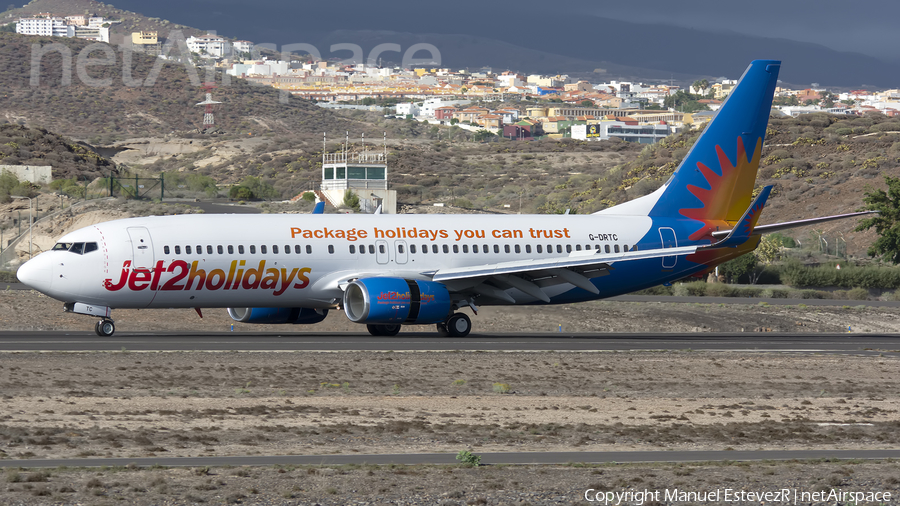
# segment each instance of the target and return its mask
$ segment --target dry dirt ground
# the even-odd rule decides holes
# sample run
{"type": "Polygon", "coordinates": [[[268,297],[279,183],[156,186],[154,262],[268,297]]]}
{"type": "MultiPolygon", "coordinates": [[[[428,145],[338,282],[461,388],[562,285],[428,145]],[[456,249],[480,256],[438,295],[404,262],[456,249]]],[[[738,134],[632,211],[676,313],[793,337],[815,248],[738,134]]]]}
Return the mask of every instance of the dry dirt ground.
{"type": "MultiPolygon", "coordinates": [[[[729,352],[525,352],[141,353],[124,350],[111,353],[13,353],[0,355],[0,459],[113,456],[117,457],[445,452],[564,451],[822,449],[890,449],[900,445],[900,356],[895,349],[868,356],[729,352]]],[[[356,466],[334,467],[160,468],[9,470],[0,475],[0,504],[585,504],[584,491],[659,491],[658,503],[711,504],[724,500],[666,500],[665,491],[725,493],[726,488],[755,492],[892,492],[892,500],[863,495],[860,504],[890,504],[900,498],[900,464],[893,462],[807,462],[462,467],[452,466],[356,466]]],[[[555,331],[561,322],[567,331],[746,331],[750,340],[756,331],[837,332],[849,325],[856,331],[896,332],[898,308],[709,305],[601,302],[553,308],[485,310],[475,318],[477,332],[555,331]]],[[[29,291],[0,291],[0,329],[66,329],[88,332],[91,319],[62,314],[59,303],[29,291]]],[[[150,330],[231,330],[222,310],[208,310],[203,321],[188,309],[163,311],[116,311],[119,332],[150,330]]],[[[336,312],[318,327],[290,327],[291,331],[361,331],[336,312]]],[[[829,501],[801,497],[798,503],[847,504],[853,500],[829,501]]],[[[238,328],[234,331],[287,331],[284,326],[238,328]]],[[[783,504],[789,501],[747,499],[743,504],[783,504]]]]}

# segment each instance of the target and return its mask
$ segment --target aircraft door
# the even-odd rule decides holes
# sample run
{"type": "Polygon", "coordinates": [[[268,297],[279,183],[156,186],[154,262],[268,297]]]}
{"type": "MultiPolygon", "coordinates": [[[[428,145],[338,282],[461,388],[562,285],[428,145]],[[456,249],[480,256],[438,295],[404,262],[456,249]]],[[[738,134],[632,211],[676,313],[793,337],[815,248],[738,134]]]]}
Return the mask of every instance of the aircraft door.
{"type": "Polygon", "coordinates": [[[127,230],[132,243],[133,257],[133,268],[145,268],[149,269],[153,267],[154,263],[154,255],[151,238],[148,230],[144,227],[129,227],[127,230]]]}
{"type": "MultiPolygon", "coordinates": [[[[673,229],[668,227],[660,227],[659,232],[661,240],[662,248],[673,248],[677,247],[677,242],[676,235],[673,229]]],[[[677,261],[677,256],[667,256],[662,258],[662,269],[670,269],[674,268],[677,261]]]]}
{"type": "Polygon", "coordinates": [[[375,244],[376,252],[376,260],[378,264],[387,264],[389,261],[388,243],[384,240],[377,240],[375,244]]]}
{"type": "Polygon", "coordinates": [[[394,242],[395,248],[395,260],[397,264],[403,264],[407,263],[408,258],[408,254],[406,241],[399,240],[394,242]]]}

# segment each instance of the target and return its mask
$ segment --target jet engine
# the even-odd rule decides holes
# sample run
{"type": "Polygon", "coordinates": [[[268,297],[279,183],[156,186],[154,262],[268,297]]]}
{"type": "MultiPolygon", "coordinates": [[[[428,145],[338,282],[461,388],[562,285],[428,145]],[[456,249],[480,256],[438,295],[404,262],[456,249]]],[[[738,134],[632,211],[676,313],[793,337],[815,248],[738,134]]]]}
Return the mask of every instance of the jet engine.
{"type": "Polygon", "coordinates": [[[349,283],[344,292],[343,299],[343,307],[348,318],[353,322],[367,324],[424,324],[441,322],[447,319],[451,309],[451,300],[446,286],[441,283],[426,281],[376,277],[358,279],[349,283]]]}
{"type": "Polygon", "coordinates": [[[234,320],[239,322],[257,324],[313,324],[321,322],[327,315],[328,309],[296,308],[227,308],[228,315],[234,320]]]}

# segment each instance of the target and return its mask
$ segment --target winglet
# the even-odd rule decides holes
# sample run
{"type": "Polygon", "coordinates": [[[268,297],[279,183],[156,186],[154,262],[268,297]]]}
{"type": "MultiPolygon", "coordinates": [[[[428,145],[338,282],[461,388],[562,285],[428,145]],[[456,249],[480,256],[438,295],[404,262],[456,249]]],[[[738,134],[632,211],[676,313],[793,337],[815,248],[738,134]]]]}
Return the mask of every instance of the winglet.
{"type": "Polygon", "coordinates": [[[773,187],[770,185],[763,188],[762,190],[753,201],[736,225],[724,239],[706,247],[707,248],[736,247],[746,242],[753,233],[760,216],[762,210],[773,187]]]}
{"type": "Polygon", "coordinates": [[[319,201],[315,206],[311,214],[324,214],[325,205],[325,201],[319,201]]]}

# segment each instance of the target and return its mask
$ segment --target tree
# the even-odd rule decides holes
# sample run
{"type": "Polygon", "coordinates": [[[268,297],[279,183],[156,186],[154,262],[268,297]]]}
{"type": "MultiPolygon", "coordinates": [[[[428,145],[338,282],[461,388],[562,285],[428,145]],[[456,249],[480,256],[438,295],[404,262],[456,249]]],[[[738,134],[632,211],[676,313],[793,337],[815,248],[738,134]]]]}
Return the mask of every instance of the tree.
{"type": "Polygon", "coordinates": [[[473,141],[478,142],[487,141],[491,140],[495,137],[495,134],[485,129],[479,129],[474,133],[473,137],[473,141]]]}
{"type": "Polygon", "coordinates": [[[781,250],[782,239],[773,235],[764,235],[761,240],[757,248],[753,251],[753,255],[757,258],[757,260],[765,264],[770,264],[779,258],[781,250]]]}
{"type": "Polygon", "coordinates": [[[232,186],[229,192],[229,197],[233,199],[244,200],[249,200],[254,198],[253,192],[248,188],[244,186],[238,185],[236,186],[232,186]]]}
{"type": "Polygon", "coordinates": [[[594,106],[594,102],[590,100],[584,100],[580,102],[583,107],[592,107],[594,106]]]}
{"type": "Polygon", "coordinates": [[[868,249],[867,254],[873,257],[880,256],[883,260],[896,264],[900,263],[900,179],[884,175],[887,186],[887,191],[879,189],[866,192],[864,197],[865,209],[880,212],[862,220],[855,229],[855,231],[863,231],[874,228],[879,237],[868,249]]]}
{"type": "Polygon", "coordinates": [[[719,272],[725,275],[729,282],[734,283],[738,282],[741,277],[748,276],[751,284],[755,284],[759,274],[756,270],[758,265],[758,261],[756,256],[752,254],[746,254],[719,265],[719,272]]]}
{"type": "Polygon", "coordinates": [[[351,209],[355,212],[359,212],[360,210],[359,204],[360,202],[359,196],[350,189],[349,188],[344,192],[343,203],[344,206],[351,209]]]}

